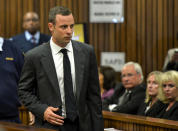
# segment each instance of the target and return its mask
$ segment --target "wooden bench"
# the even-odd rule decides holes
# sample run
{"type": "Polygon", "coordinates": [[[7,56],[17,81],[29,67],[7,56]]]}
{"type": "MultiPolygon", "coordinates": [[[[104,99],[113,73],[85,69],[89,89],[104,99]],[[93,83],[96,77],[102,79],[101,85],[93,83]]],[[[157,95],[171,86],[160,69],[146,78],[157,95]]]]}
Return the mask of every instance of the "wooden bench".
{"type": "Polygon", "coordinates": [[[103,110],[104,123],[104,127],[107,128],[114,128],[126,131],[178,131],[178,121],[167,120],[165,119],[161,119],[149,117],[140,116],[127,114],[119,113],[104,111],[103,110]]]}
{"type": "Polygon", "coordinates": [[[56,131],[54,130],[43,128],[37,128],[32,126],[28,126],[23,124],[19,124],[7,122],[0,122],[0,131],[56,131]]]}
{"type": "Polygon", "coordinates": [[[21,122],[26,125],[30,124],[29,123],[29,113],[27,109],[23,106],[22,105],[19,109],[19,113],[21,122]]]}
{"type": "MultiPolygon", "coordinates": [[[[154,118],[150,117],[146,117],[142,116],[134,115],[119,113],[104,111],[103,110],[104,123],[104,127],[107,128],[114,128],[126,131],[176,131],[176,130],[178,131],[178,121],[175,121],[163,119],[154,118]]],[[[19,108],[20,114],[20,118],[23,124],[28,125],[29,121],[28,115],[28,111],[25,107],[21,107],[19,108]]]]}

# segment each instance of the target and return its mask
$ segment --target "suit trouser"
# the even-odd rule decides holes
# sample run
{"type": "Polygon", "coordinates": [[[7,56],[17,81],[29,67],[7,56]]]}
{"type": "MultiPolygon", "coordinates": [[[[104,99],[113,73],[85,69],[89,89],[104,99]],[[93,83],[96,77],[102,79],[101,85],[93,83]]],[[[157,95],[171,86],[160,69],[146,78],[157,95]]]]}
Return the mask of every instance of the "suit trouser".
{"type": "Polygon", "coordinates": [[[79,119],[78,118],[74,120],[76,121],[71,121],[71,120],[66,118],[65,120],[64,118],[64,124],[60,127],[59,131],[79,131],[79,119]]]}

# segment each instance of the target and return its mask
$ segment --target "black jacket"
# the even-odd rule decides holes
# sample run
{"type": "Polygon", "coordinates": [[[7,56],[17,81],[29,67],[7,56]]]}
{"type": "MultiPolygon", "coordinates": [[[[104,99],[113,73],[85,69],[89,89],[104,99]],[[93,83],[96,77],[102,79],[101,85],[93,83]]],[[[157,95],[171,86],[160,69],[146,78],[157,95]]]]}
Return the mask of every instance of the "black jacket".
{"type": "MultiPolygon", "coordinates": [[[[31,50],[25,54],[25,62],[23,67],[21,76],[19,84],[19,88],[18,93],[19,93],[19,97],[22,102],[27,108],[29,110],[35,115],[35,126],[40,127],[53,129],[58,130],[59,126],[53,125],[44,120],[44,113],[48,106],[57,107],[62,106],[61,94],[55,67],[53,57],[51,52],[50,43],[45,43],[31,50]],[[37,94],[33,94],[33,89],[36,89],[37,94]]],[[[93,47],[87,44],[82,43],[75,41],[71,41],[72,43],[73,51],[74,55],[75,67],[76,93],[75,91],[77,109],[79,118],[79,127],[81,131],[104,131],[102,112],[102,105],[101,101],[99,85],[98,76],[97,65],[93,47]]]]}
{"type": "Polygon", "coordinates": [[[152,117],[156,117],[166,106],[167,108],[167,105],[163,103],[159,100],[157,102],[153,104],[151,108],[145,113],[146,108],[149,104],[150,102],[147,103],[143,102],[140,106],[138,110],[137,115],[148,116],[152,117]]]}
{"type": "Polygon", "coordinates": [[[178,121],[178,101],[176,101],[172,107],[167,111],[166,110],[167,107],[164,108],[157,117],[165,119],[174,120],[178,121]]]}
{"type": "MultiPolygon", "coordinates": [[[[123,105],[115,107],[113,111],[116,112],[131,114],[137,114],[137,111],[142,101],[144,100],[145,96],[145,85],[143,84],[141,84],[137,86],[132,89],[132,92],[129,99],[127,103],[123,105]]],[[[115,92],[112,97],[103,101],[103,110],[109,110],[108,108],[110,104],[117,104],[119,99],[125,91],[125,89],[121,83],[120,85],[115,91],[115,92]]]]}

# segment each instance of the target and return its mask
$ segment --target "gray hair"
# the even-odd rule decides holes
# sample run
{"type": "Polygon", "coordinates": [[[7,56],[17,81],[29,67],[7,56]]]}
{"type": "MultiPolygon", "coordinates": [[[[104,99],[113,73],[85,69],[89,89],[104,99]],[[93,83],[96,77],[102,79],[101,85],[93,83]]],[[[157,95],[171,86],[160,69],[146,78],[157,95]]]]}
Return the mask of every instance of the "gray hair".
{"type": "Polygon", "coordinates": [[[172,58],[176,51],[178,51],[178,48],[171,48],[173,49],[169,49],[166,57],[165,58],[163,69],[164,72],[166,69],[167,64],[172,60],[172,58]]]}
{"type": "Polygon", "coordinates": [[[65,16],[67,16],[73,13],[67,8],[62,6],[57,6],[52,8],[51,8],[49,12],[49,22],[50,22],[54,24],[56,23],[56,15],[61,14],[59,15],[65,16]]]}
{"type": "Polygon", "coordinates": [[[129,65],[133,65],[136,72],[136,73],[141,75],[141,83],[144,79],[144,78],[143,74],[142,69],[139,63],[134,62],[130,61],[131,62],[128,62],[125,64],[124,65],[122,68],[123,71],[123,68],[129,65]]]}

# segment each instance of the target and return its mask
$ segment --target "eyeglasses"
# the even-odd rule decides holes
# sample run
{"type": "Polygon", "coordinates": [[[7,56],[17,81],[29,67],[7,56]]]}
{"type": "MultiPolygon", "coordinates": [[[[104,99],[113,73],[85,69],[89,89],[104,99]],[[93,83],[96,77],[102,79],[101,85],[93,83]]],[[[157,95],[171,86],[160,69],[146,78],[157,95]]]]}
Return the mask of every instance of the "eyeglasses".
{"type": "Polygon", "coordinates": [[[125,74],[121,75],[121,78],[130,77],[134,76],[135,75],[137,74],[127,73],[129,74],[125,74]]]}
{"type": "Polygon", "coordinates": [[[173,84],[163,84],[162,86],[163,88],[170,87],[170,88],[177,87],[173,84]]]}
{"type": "Polygon", "coordinates": [[[29,21],[35,22],[40,21],[36,18],[31,18],[33,19],[26,19],[23,21],[27,22],[31,22],[29,21]]]}

